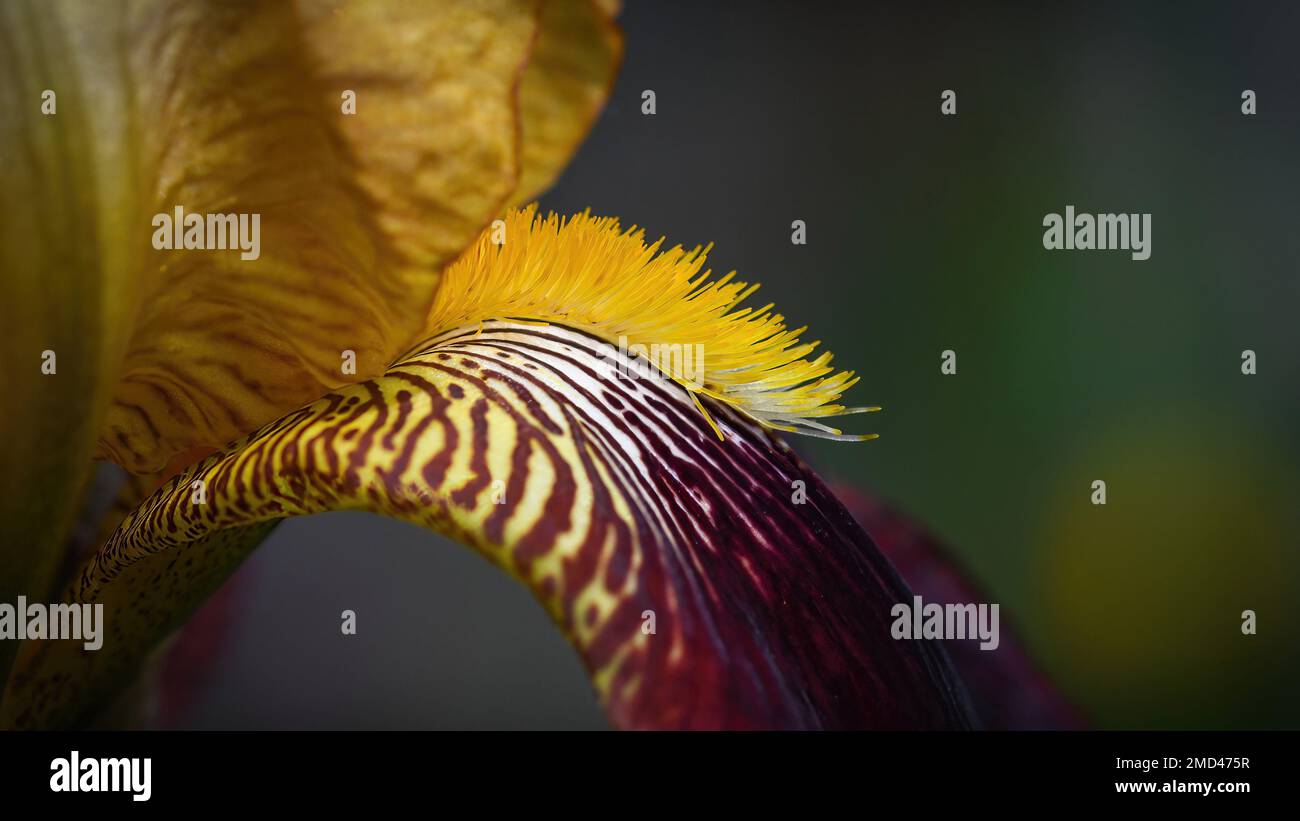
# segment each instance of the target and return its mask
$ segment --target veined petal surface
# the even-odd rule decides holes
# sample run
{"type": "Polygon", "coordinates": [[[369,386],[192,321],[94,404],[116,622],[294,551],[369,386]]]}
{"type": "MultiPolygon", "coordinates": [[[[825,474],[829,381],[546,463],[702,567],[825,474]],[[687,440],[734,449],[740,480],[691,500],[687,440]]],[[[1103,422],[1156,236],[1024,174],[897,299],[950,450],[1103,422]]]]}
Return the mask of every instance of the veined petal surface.
{"type": "MultiPolygon", "coordinates": [[[[180,454],[214,449],[338,385],[378,375],[419,333],[442,268],[500,211],[527,175],[529,196],[554,177],[590,123],[617,66],[618,36],[608,16],[584,1],[539,5],[529,0],[206,2],[190,0],[6,0],[0,11],[0,324],[8,386],[0,406],[0,599],[46,595],[93,455],[109,458],[137,473],[154,473],[180,454]],[[202,248],[157,247],[159,214],[175,221],[177,210],[202,220],[202,248]],[[211,219],[247,216],[247,233],[237,237],[211,219]],[[544,45],[538,68],[523,76],[536,43],[544,45]],[[529,127],[519,98],[526,84],[529,127]],[[217,233],[228,248],[212,250],[217,233]]],[[[0,643],[0,682],[14,645],[0,643]]]]}
{"type": "Polygon", "coordinates": [[[599,0],[552,0],[541,5],[538,34],[533,53],[520,81],[520,106],[522,137],[522,171],[518,187],[511,199],[516,205],[530,202],[555,179],[590,128],[606,100],[623,56],[622,35],[613,21],[614,10],[599,0]]]}
{"type": "MultiPolygon", "coordinates": [[[[75,344],[47,332],[67,361],[93,374],[80,393],[97,398],[90,423],[100,428],[96,452],[138,473],[160,470],[174,454],[199,446],[218,447],[333,387],[377,375],[418,336],[441,271],[527,183],[530,197],[554,177],[592,121],[611,80],[621,43],[608,16],[587,2],[534,3],[529,0],[444,0],[434,3],[395,3],[376,0],[300,0],[283,3],[207,3],[161,0],[103,3],[16,0],[5,4],[5,91],[14,119],[3,139],[5,165],[21,166],[1,196],[14,267],[33,271],[86,335],[75,344]],[[44,89],[57,93],[57,112],[41,114],[44,89]],[[60,287],[56,268],[71,261],[72,281],[60,287]]],[[[14,321],[54,329],[40,296],[14,286],[11,305],[36,309],[14,321]]],[[[41,349],[14,352],[34,362],[41,349]]]]}
{"type": "Polygon", "coordinates": [[[377,379],[339,389],[196,465],[167,484],[128,518],[68,591],[70,601],[104,603],[108,627],[104,650],[86,653],[70,642],[27,642],[0,714],[17,727],[72,724],[97,692],[107,692],[153,642],[182,620],[201,592],[216,585],[249,550],[248,534],[284,517],[331,509],[366,509],[421,524],[470,545],[530,588],[579,652],[613,725],[628,728],[735,728],[964,727],[970,722],[964,691],[937,643],[891,639],[891,607],[911,594],[851,516],[786,445],[726,404],[704,397],[720,439],[685,388],[670,380],[628,377],[636,371],[613,344],[559,325],[490,321],[438,335],[377,379]],[[199,480],[207,492],[204,505],[193,501],[199,480]]]}

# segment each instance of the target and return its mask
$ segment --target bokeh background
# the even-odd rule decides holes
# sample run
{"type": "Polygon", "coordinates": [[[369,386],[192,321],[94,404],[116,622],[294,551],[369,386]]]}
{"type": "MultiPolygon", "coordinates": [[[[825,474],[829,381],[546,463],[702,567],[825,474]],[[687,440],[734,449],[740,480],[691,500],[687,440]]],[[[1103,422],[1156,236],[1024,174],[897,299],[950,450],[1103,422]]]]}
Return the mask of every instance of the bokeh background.
{"type": "MultiPolygon", "coordinates": [[[[797,443],[827,478],[853,483],[909,510],[951,546],[1064,690],[1102,727],[1300,727],[1300,344],[1300,232],[1296,228],[1300,135],[1300,5],[1179,4],[1162,11],[1092,3],[1030,11],[961,4],[880,10],[856,4],[629,2],[624,7],[627,58],[608,109],[544,207],[613,214],[684,245],[715,242],[714,271],[738,270],[863,377],[851,400],[886,410],[847,421],[883,437],[867,444],[797,443]],[[1152,213],[1152,258],[1138,263],[1122,252],[1045,252],[1041,219],[1072,204],[1080,211],[1152,213]],[[958,115],[939,116],[941,90],[957,91],[958,115]],[[1258,93],[1258,115],[1241,115],[1242,89],[1258,93]],[[940,375],[942,350],[957,351],[958,374],[940,375]],[[790,244],[793,219],[807,221],[808,245],[790,244]],[[1092,480],[1108,482],[1108,504],[1090,504],[1092,480]],[[1257,611],[1258,635],[1241,635],[1242,610],[1257,611]],[[1241,374],[1241,351],[1257,351],[1258,374],[1241,374]],[[656,91],[657,114],[641,114],[642,90],[656,91]]],[[[465,549],[410,526],[360,514],[335,513],[284,523],[233,580],[237,610],[220,664],[176,724],[204,728],[605,727],[579,662],[525,590],[465,549]],[[340,636],[340,610],[358,612],[358,636],[340,636]]]]}

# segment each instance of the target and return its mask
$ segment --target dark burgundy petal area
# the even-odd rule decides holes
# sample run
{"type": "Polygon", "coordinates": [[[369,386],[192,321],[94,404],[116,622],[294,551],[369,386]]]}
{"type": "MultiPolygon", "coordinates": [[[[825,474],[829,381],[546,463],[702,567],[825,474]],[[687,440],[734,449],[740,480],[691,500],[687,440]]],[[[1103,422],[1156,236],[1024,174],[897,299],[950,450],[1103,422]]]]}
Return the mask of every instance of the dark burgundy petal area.
{"type": "MultiPolygon", "coordinates": [[[[1083,714],[1062,695],[1026,651],[1005,611],[1000,616],[1000,645],[994,650],[981,650],[977,641],[947,641],[948,653],[967,686],[979,717],[987,729],[1082,729],[1089,726],[1083,714]]],[[[974,583],[943,545],[914,520],[882,502],[844,484],[835,483],[835,492],[897,569],[912,590],[927,603],[977,603],[994,601],[974,583]]]]}
{"type": "Polygon", "coordinates": [[[664,429],[677,440],[675,447],[656,451],[655,505],[675,515],[674,532],[645,534],[662,542],[644,573],[640,601],[681,624],[682,659],[671,644],[655,642],[642,662],[629,670],[650,684],[609,705],[614,721],[627,727],[766,728],[963,728],[971,725],[965,692],[943,651],[932,641],[896,641],[890,635],[892,605],[911,599],[908,589],[859,525],[821,481],[779,438],[712,404],[710,408],[728,440],[722,443],[687,411],[664,429]]]}

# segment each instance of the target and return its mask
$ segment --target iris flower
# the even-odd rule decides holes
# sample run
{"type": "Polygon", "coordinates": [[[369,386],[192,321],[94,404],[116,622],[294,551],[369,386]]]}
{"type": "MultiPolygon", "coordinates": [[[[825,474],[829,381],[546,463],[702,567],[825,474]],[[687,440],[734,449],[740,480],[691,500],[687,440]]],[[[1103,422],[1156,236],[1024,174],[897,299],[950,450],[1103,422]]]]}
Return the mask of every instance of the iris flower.
{"type": "Polygon", "coordinates": [[[427,3],[302,0],[290,3],[12,1],[0,7],[3,312],[8,387],[3,396],[0,599],[103,603],[107,636],[97,652],[69,640],[0,641],[1,723],[20,728],[85,724],[283,518],[330,510],[366,510],[412,522],[462,541],[530,588],[580,655],[611,724],[628,728],[968,727],[979,723],[954,664],[936,642],[891,639],[891,605],[911,599],[909,589],[857,521],[776,432],[855,440],[827,419],[864,410],[840,404],[855,380],[771,308],[748,301],[756,287],[706,269],[706,249],[670,247],[608,217],[543,215],[530,203],[555,178],[601,109],[621,59],[622,39],[606,3],[455,0],[427,3]],[[154,247],[152,218],[180,207],[192,214],[260,214],[260,253],[154,247]],[[80,562],[63,562],[94,458],[127,469],[130,512],[110,520],[104,540],[80,562]]]}

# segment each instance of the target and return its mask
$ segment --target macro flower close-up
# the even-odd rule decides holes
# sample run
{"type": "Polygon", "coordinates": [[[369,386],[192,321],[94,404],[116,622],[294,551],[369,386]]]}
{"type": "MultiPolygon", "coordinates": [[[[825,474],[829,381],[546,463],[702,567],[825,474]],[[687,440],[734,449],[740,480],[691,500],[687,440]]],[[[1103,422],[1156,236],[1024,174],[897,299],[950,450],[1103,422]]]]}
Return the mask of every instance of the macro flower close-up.
{"type": "MultiPolygon", "coordinates": [[[[1037,108],[1013,128],[989,124],[1023,68],[990,53],[985,75],[925,38],[923,17],[846,8],[819,16],[778,2],[741,9],[574,0],[296,0],[281,2],[2,0],[0,7],[0,307],[7,382],[0,405],[0,728],[16,730],[569,726],[646,730],[1009,730],[1168,727],[1254,727],[1287,720],[1290,656],[1272,650],[1296,635],[1278,614],[1296,588],[1293,558],[1276,547],[1289,531],[1287,444],[1271,452],[1225,414],[1255,418],[1260,439],[1286,443],[1287,382],[1265,383],[1248,410],[1205,404],[1230,380],[1286,364],[1277,318],[1215,320],[1206,287],[1155,284],[1168,263],[1200,283],[1192,217],[1174,215],[1173,182],[1148,201],[1124,187],[1142,175],[1091,171],[1107,149],[1089,145],[1065,182],[1021,170],[1081,138],[1046,122],[1076,114],[1037,108]],[[554,713],[484,720],[465,660],[387,613],[424,619],[457,585],[392,545],[409,540],[441,552],[445,538],[525,590],[571,650],[492,668],[504,692],[580,666],[581,692],[554,713]],[[248,640],[267,625],[242,612],[253,596],[297,622],[310,655],[338,654],[277,684],[293,650],[248,640]],[[1192,362],[1158,376],[1143,347],[1156,328],[1192,362]],[[346,548],[356,573],[294,526],[309,516],[346,548]],[[1258,687],[1254,707],[1214,671],[1232,657],[1258,687]],[[422,685],[417,659],[438,666],[446,689],[422,685]],[[1206,429],[1228,429],[1216,446],[1184,447],[1206,429]],[[1207,389],[1205,360],[1229,374],[1207,389]],[[248,684],[248,670],[264,673],[268,696],[248,684]],[[1257,610],[1271,635],[1252,645],[1257,610]]],[[[947,20],[969,43],[995,40],[991,21],[955,10],[947,20]]],[[[463,583],[469,625],[499,603],[476,581],[463,583]]],[[[448,626],[468,655],[490,657],[494,640],[448,626]]],[[[1030,55],[1040,38],[1005,34],[1010,54],[1030,55]]],[[[1088,55],[1083,36],[1061,48],[1088,55]]]]}
{"type": "Polygon", "coordinates": [[[560,170],[602,107],[623,49],[611,8],[598,2],[301,3],[235,7],[164,3],[16,5],[6,8],[14,97],[59,77],[56,115],[7,126],[6,153],[25,155],[5,193],[6,305],[23,309],[5,322],[49,367],[28,368],[6,411],[7,474],[45,477],[5,494],[23,528],[6,541],[5,596],[60,591],[68,603],[104,605],[103,647],[32,637],[6,656],[5,722],[16,727],[65,727],[89,720],[283,517],[360,508],[417,523],[468,544],[529,587],[579,653],[610,721],[618,727],[964,727],[974,722],[960,679],[938,647],[890,641],[888,610],[906,588],[844,507],[772,431],[854,440],[826,420],[865,409],[839,404],[855,380],[770,306],[753,305],[753,286],[705,268],[705,249],[672,247],[610,217],[545,215],[525,206],[560,170]],[[61,559],[93,455],[149,480],[127,483],[141,498],[86,558],[61,559]],[[61,430],[56,448],[40,433],[61,430]]]}

